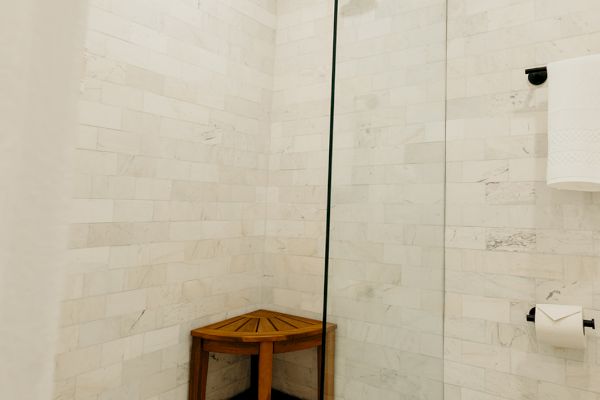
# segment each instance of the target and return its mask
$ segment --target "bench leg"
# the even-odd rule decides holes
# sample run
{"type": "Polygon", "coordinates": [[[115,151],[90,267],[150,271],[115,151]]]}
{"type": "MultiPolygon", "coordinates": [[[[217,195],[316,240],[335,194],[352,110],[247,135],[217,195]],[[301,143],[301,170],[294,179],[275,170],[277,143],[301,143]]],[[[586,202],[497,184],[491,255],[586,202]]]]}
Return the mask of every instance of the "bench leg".
{"type": "Polygon", "coordinates": [[[270,400],[271,396],[273,355],[273,342],[260,342],[259,361],[259,370],[258,377],[259,375],[258,392],[258,400],[270,400]]]}
{"type": "Polygon", "coordinates": [[[258,396],[258,389],[259,375],[258,371],[259,365],[259,358],[258,354],[256,355],[251,355],[251,390],[252,398],[257,398],[258,396]]]}
{"type": "MultiPolygon", "coordinates": [[[[328,331],[326,337],[327,343],[326,343],[325,374],[325,381],[324,400],[334,400],[334,369],[335,335],[335,331],[328,331]]],[[[322,346],[317,346],[318,381],[318,385],[319,391],[323,383],[321,380],[322,360],[322,346]]]]}
{"type": "Polygon", "coordinates": [[[193,337],[192,342],[192,346],[190,362],[190,373],[188,397],[189,400],[206,400],[206,389],[208,366],[209,356],[209,352],[202,350],[202,339],[193,337]]]}
{"type": "Polygon", "coordinates": [[[318,387],[317,385],[318,391],[318,396],[320,395],[320,391],[322,384],[321,374],[322,372],[322,353],[323,347],[324,346],[321,345],[317,346],[317,367],[318,387]]]}
{"type": "Polygon", "coordinates": [[[325,400],[334,400],[334,376],[335,348],[335,332],[336,331],[332,330],[327,333],[326,355],[325,378],[325,400]]]}

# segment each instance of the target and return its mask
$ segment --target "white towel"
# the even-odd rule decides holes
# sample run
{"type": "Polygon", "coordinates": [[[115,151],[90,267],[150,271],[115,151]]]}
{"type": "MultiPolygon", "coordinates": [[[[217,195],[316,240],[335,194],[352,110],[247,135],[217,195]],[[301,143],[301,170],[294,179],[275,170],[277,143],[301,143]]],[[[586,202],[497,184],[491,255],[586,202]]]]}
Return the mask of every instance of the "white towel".
{"type": "Polygon", "coordinates": [[[548,64],[548,79],[549,85],[548,104],[549,132],[547,182],[550,187],[557,189],[587,191],[600,191],[600,55],[592,55],[548,64]]]}

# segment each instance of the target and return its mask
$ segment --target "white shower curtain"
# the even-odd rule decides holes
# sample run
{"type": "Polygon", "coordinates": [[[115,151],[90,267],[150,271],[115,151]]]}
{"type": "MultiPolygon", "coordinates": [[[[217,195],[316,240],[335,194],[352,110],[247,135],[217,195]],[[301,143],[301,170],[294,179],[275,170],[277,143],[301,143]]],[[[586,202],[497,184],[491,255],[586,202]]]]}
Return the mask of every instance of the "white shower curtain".
{"type": "Polygon", "coordinates": [[[66,246],[66,213],[69,190],[67,175],[70,170],[69,157],[75,123],[75,96],[79,73],[78,63],[81,58],[84,6],[82,0],[0,0],[0,400],[44,400],[52,398],[52,391],[55,345],[57,334],[63,263],[66,246]]]}

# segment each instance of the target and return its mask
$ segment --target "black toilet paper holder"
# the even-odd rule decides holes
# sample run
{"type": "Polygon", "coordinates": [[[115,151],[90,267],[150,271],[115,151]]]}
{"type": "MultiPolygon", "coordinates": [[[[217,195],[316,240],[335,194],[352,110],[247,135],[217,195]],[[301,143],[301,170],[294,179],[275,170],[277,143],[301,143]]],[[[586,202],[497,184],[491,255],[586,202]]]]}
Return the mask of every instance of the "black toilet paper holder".
{"type": "MultiPolygon", "coordinates": [[[[536,307],[532,307],[526,317],[527,322],[535,322],[536,307]]],[[[586,328],[590,328],[595,329],[595,321],[594,319],[588,320],[583,319],[583,327],[586,328]]]]}

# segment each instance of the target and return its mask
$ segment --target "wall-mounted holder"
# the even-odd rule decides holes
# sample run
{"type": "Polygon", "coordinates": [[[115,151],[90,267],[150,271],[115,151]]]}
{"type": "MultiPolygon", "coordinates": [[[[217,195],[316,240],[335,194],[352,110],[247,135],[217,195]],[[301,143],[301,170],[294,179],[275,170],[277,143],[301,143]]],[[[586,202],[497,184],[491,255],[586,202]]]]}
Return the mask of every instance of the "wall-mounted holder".
{"type": "MultiPolygon", "coordinates": [[[[527,316],[526,315],[526,320],[529,322],[535,322],[536,307],[532,307],[534,308],[531,308],[527,316]]],[[[595,321],[594,319],[588,320],[583,319],[583,326],[584,328],[588,328],[595,329],[595,321]]]]}
{"type": "Polygon", "coordinates": [[[546,81],[548,76],[546,67],[538,67],[534,68],[526,69],[524,73],[528,75],[528,79],[530,83],[537,86],[542,84],[546,81]]]}

